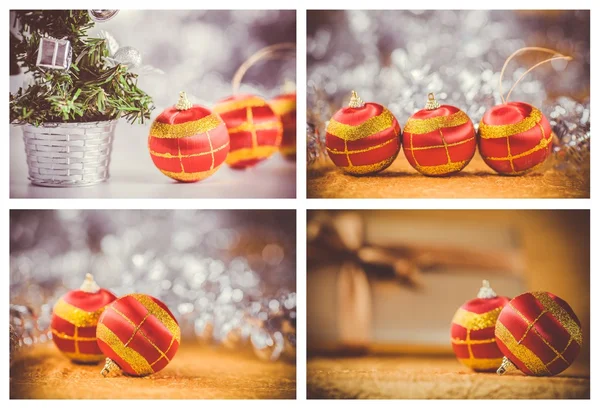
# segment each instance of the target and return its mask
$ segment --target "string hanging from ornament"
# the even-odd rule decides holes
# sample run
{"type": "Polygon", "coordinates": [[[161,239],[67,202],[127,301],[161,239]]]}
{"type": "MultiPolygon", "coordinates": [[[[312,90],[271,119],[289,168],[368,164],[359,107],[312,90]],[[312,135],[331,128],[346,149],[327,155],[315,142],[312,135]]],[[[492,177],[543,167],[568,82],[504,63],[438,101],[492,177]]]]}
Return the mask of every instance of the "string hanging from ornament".
{"type": "Polygon", "coordinates": [[[572,57],[564,55],[555,50],[541,47],[525,47],[516,51],[507,58],[502,68],[499,79],[498,88],[503,104],[494,106],[485,112],[479,126],[479,151],[486,164],[499,173],[505,175],[520,175],[538,168],[551,155],[553,132],[549,122],[539,109],[525,102],[509,102],[510,95],[515,88],[527,74],[543,64],[557,60],[572,60],[572,57]],[[555,55],[538,63],[529,68],[513,85],[505,98],[503,94],[502,81],[507,66],[514,57],[522,53],[532,51],[549,53],[555,55]]]}
{"type": "Polygon", "coordinates": [[[251,167],[266,159],[279,150],[283,136],[283,127],[281,118],[277,115],[266,100],[258,96],[250,94],[238,94],[242,80],[247,71],[259,61],[278,59],[290,59],[295,58],[295,43],[279,43],[264,48],[249,57],[238,69],[232,79],[233,95],[220,101],[214,106],[214,111],[219,114],[227,126],[230,137],[230,152],[225,162],[233,169],[243,169],[251,167]]]}

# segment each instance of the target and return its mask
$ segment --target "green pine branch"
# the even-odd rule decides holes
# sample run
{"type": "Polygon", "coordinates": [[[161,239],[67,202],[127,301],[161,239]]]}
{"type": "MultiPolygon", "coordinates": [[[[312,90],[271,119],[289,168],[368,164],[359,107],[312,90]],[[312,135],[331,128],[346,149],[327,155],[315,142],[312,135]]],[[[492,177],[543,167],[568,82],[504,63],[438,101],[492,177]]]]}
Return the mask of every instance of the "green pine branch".
{"type": "Polygon", "coordinates": [[[87,37],[87,31],[95,25],[85,10],[64,10],[26,11],[16,11],[21,27],[22,40],[14,42],[12,51],[23,70],[32,73],[34,80],[33,84],[10,95],[10,119],[12,123],[29,123],[37,126],[45,122],[92,122],[116,119],[122,117],[131,123],[141,123],[150,118],[150,111],[154,109],[151,98],[137,86],[137,74],[128,71],[125,66],[119,65],[112,67],[104,62],[109,53],[105,40],[87,37]],[[51,36],[58,39],[67,38],[71,43],[73,51],[72,63],[69,70],[56,70],[39,67],[36,64],[40,39],[46,36],[51,36]]]}

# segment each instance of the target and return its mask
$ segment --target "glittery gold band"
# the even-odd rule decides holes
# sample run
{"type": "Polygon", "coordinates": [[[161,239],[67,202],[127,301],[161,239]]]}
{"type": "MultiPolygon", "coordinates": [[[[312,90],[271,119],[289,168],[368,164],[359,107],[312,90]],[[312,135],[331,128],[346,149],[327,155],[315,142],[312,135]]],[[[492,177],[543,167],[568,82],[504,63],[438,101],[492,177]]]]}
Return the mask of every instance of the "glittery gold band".
{"type": "Polygon", "coordinates": [[[326,146],[327,151],[328,151],[335,154],[353,154],[362,153],[374,150],[380,148],[398,140],[395,138],[393,138],[380,144],[368,147],[368,148],[352,150],[347,150],[341,151],[327,147],[326,146]]]}
{"type": "Polygon", "coordinates": [[[475,370],[489,370],[498,368],[502,362],[502,358],[495,359],[475,358],[465,358],[463,359],[459,359],[460,362],[469,367],[475,370]]]}
{"type": "Polygon", "coordinates": [[[488,125],[481,121],[479,127],[479,133],[481,138],[486,139],[504,138],[508,136],[513,135],[530,130],[540,122],[542,118],[542,114],[537,108],[532,108],[532,110],[528,117],[514,124],[500,125],[488,125]]]}
{"type": "Polygon", "coordinates": [[[326,132],[339,138],[348,141],[352,141],[359,140],[383,131],[393,126],[395,118],[389,110],[384,109],[380,115],[371,118],[359,125],[354,126],[341,123],[333,119],[331,119],[327,127],[326,132]]]}
{"type": "Polygon", "coordinates": [[[295,154],[296,152],[296,146],[294,145],[292,146],[284,146],[280,147],[280,152],[284,154],[295,154]]]}
{"type": "Polygon", "coordinates": [[[197,135],[214,129],[224,122],[217,115],[211,114],[201,119],[180,124],[168,124],[156,121],[151,125],[150,134],[152,137],[164,139],[178,139],[197,135]]]}
{"type": "Polygon", "coordinates": [[[456,146],[458,146],[472,141],[476,138],[473,136],[474,137],[470,138],[457,142],[450,143],[445,145],[435,145],[419,147],[413,147],[405,146],[404,150],[413,151],[426,150],[451,147],[456,146]]]}
{"type": "Polygon", "coordinates": [[[405,127],[404,132],[416,135],[424,134],[435,131],[441,128],[455,127],[456,126],[462,125],[470,121],[470,119],[463,110],[447,116],[441,116],[425,119],[409,119],[405,127]]]}
{"type": "Polygon", "coordinates": [[[173,172],[159,169],[163,174],[176,180],[189,182],[202,180],[212,175],[218,170],[220,166],[210,170],[201,172],[173,172]]]}
{"type": "Polygon", "coordinates": [[[457,338],[452,338],[451,341],[453,344],[460,345],[467,345],[482,344],[486,344],[495,343],[495,338],[488,339],[482,340],[475,340],[469,339],[465,340],[457,338]]]}
{"type": "Polygon", "coordinates": [[[261,107],[266,105],[266,101],[260,98],[256,97],[246,99],[219,103],[213,108],[213,112],[220,114],[229,112],[241,109],[256,107],[261,107]]]}
{"type": "Polygon", "coordinates": [[[281,122],[277,121],[266,121],[268,122],[257,123],[249,122],[245,122],[238,126],[237,127],[228,129],[229,135],[241,132],[248,132],[266,130],[277,130],[281,132],[283,128],[281,122]]]}
{"type": "Polygon", "coordinates": [[[141,294],[133,294],[129,296],[134,298],[147,309],[149,313],[155,316],[169,331],[175,338],[180,343],[180,328],[177,322],[161,307],[157,304],[149,297],[145,295],[141,294]]]}
{"type": "Polygon", "coordinates": [[[279,99],[281,100],[276,100],[269,102],[269,104],[274,112],[280,116],[292,112],[296,109],[296,99],[279,99]]]}
{"type": "Polygon", "coordinates": [[[71,360],[79,362],[88,363],[95,363],[100,361],[105,357],[101,354],[89,354],[65,352],[63,354],[71,360]]]}
{"type": "Polygon", "coordinates": [[[97,335],[98,339],[104,342],[136,372],[136,374],[142,376],[151,374],[154,372],[152,368],[145,358],[137,352],[123,343],[116,334],[103,324],[99,323],[97,329],[97,335]]]}
{"type": "Polygon", "coordinates": [[[345,172],[354,175],[365,175],[373,173],[378,172],[390,166],[397,156],[398,155],[394,155],[394,156],[379,162],[373,164],[367,165],[352,165],[340,168],[345,172]]]}
{"type": "Polygon", "coordinates": [[[449,173],[456,172],[462,170],[468,163],[468,161],[461,161],[455,162],[448,163],[441,165],[429,166],[415,165],[415,169],[416,169],[423,174],[429,176],[445,175],[449,173]]]}
{"type": "Polygon", "coordinates": [[[223,149],[229,148],[229,141],[227,143],[221,146],[210,151],[191,154],[174,155],[170,153],[163,153],[157,152],[153,150],[150,150],[151,155],[158,157],[167,158],[171,159],[172,158],[186,158],[202,156],[210,155],[223,149]]]}
{"type": "Polygon", "coordinates": [[[508,157],[486,157],[485,159],[496,161],[503,160],[512,160],[527,156],[539,150],[544,149],[552,142],[552,138],[545,138],[543,136],[539,143],[533,148],[519,154],[507,156],[508,157]]]}
{"type": "Polygon", "coordinates": [[[242,160],[261,159],[269,157],[279,149],[277,146],[256,146],[258,147],[238,149],[234,151],[230,151],[226,159],[226,163],[232,165],[242,160]]]}
{"type": "Polygon", "coordinates": [[[81,341],[96,341],[96,337],[80,337],[76,335],[69,335],[62,332],[60,332],[54,329],[52,329],[52,333],[54,338],[58,338],[63,339],[81,341]]]}
{"type": "Polygon", "coordinates": [[[495,332],[496,338],[503,342],[515,357],[521,361],[534,375],[550,375],[551,373],[541,359],[533,352],[525,346],[517,341],[509,330],[499,321],[496,324],[495,332]]]}
{"type": "Polygon", "coordinates": [[[56,304],[52,312],[62,319],[72,324],[77,327],[91,327],[96,325],[100,316],[106,307],[104,307],[96,311],[90,312],[81,309],[71,305],[66,302],[61,298],[56,304]]]}
{"type": "Polygon", "coordinates": [[[544,292],[532,292],[535,298],[541,303],[543,307],[551,313],[566,330],[574,341],[581,345],[583,341],[582,336],[581,327],[577,323],[565,310],[544,292]]]}
{"type": "Polygon", "coordinates": [[[454,315],[452,322],[465,328],[473,330],[479,330],[495,326],[498,317],[503,307],[499,307],[488,312],[480,314],[465,310],[461,308],[454,315]]]}

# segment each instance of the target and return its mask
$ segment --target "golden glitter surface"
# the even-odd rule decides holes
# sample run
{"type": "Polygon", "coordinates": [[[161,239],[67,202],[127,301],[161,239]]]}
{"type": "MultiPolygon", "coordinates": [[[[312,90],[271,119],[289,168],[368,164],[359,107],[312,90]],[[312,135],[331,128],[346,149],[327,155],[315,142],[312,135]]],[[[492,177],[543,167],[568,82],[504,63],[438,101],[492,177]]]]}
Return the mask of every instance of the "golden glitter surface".
{"type": "Polygon", "coordinates": [[[180,328],[177,322],[172,318],[170,314],[157,304],[149,297],[143,294],[131,294],[130,296],[134,298],[147,309],[149,313],[155,316],[169,331],[175,338],[179,343],[181,338],[180,328]]]}
{"type": "Polygon", "coordinates": [[[391,112],[384,108],[381,114],[371,118],[359,125],[354,126],[341,123],[333,119],[330,120],[326,130],[327,133],[347,141],[352,141],[359,140],[383,131],[393,126],[395,118],[391,112]]]}
{"type": "Polygon", "coordinates": [[[505,326],[499,321],[496,324],[495,332],[496,338],[503,342],[505,345],[517,359],[523,363],[534,375],[543,376],[551,375],[550,371],[539,357],[527,347],[519,343],[505,326]]]}
{"type": "Polygon", "coordinates": [[[387,168],[396,159],[397,154],[393,156],[380,162],[368,165],[352,165],[340,168],[345,172],[349,174],[357,176],[360,175],[366,175],[378,172],[387,168]]]}
{"type": "Polygon", "coordinates": [[[296,99],[280,99],[269,102],[271,108],[277,115],[281,116],[288,113],[293,112],[296,108],[296,99]]]}
{"type": "Polygon", "coordinates": [[[469,161],[468,160],[464,161],[452,162],[441,165],[429,166],[415,165],[415,169],[427,176],[435,176],[446,175],[450,173],[457,172],[463,169],[467,165],[469,161]]]}
{"type": "Polygon", "coordinates": [[[465,328],[472,330],[479,330],[495,326],[499,315],[502,310],[502,306],[488,312],[479,314],[460,308],[457,310],[453,318],[452,322],[465,328]]]}
{"type": "Polygon", "coordinates": [[[462,359],[458,359],[461,363],[477,371],[487,371],[498,368],[502,362],[502,358],[495,359],[477,358],[466,358],[462,359]]]}
{"type": "Polygon", "coordinates": [[[145,358],[137,352],[129,347],[123,344],[119,337],[107,327],[104,324],[100,323],[97,328],[97,337],[104,342],[135,371],[138,376],[145,376],[151,374],[154,372],[152,368],[145,358]]]}
{"type": "Polygon", "coordinates": [[[486,139],[490,139],[503,138],[523,132],[527,131],[536,126],[542,120],[542,114],[537,108],[532,108],[532,110],[528,117],[514,124],[500,125],[488,125],[481,121],[479,127],[479,133],[481,138],[486,139]]]}
{"type": "Polygon", "coordinates": [[[164,158],[186,158],[202,156],[210,155],[223,149],[229,147],[229,141],[221,146],[210,151],[202,152],[191,154],[174,155],[168,152],[164,153],[157,152],[150,149],[151,155],[164,158]]]}
{"type": "Polygon", "coordinates": [[[220,167],[220,166],[210,170],[201,172],[173,172],[160,169],[158,170],[167,176],[180,181],[184,181],[188,182],[199,181],[208,177],[215,173],[220,167]]]}
{"type": "Polygon", "coordinates": [[[238,110],[243,109],[255,107],[261,107],[267,105],[266,101],[258,97],[251,97],[251,98],[233,101],[219,103],[213,108],[213,112],[220,114],[238,110]]]}
{"type": "Polygon", "coordinates": [[[176,139],[194,136],[214,129],[225,122],[217,115],[211,114],[201,119],[180,124],[168,124],[156,121],[153,122],[150,131],[150,136],[162,139],[176,139]]]}
{"type": "Polygon", "coordinates": [[[245,122],[238,126],[237,127],[228,129],[229,135],[241,132],[248,132],[266,130],[278,130],[282,133],[282,125],[280,121],[269,121],[265,122],[257,123],[249,122],[245,122]]]}
{"type": "Polygon", "coordinates": [[[71,360],[76,362],[87,363],[96,363],[101,361],[104,357],[102,354],[88,354],[72,352],[63,352],[63,354],[71,360]]]}
{"type": "Polygon", "coordinates": [[[96,325],[100,316],[106,307],[103,307],[96,311],[89,312],[76,307],[69,304],[61,298],[54,307],[53,313],[64,320],[72,324],[76,327],[92,327],[96,325]]]}
{"type": "Polygon", "coordinates": [[[545,292],[532,292],[533,296],[541,303],[545,310],[549,311],[567,331],[574,341],[581,345],[583,341],[582,333],[580,325],[558,304],[545,292]]]}
{"type": "Polygon", "coordinates": [[[455,113],[447,116],[441,116],[425,119],[416,119],[410,118],[407,122],[404,130],[404,134],[409,133],[416,135],[424,134],[435,131],[439,129],[453,127],[465,124],[471,120],[464,111],[459,111],[455,113]]]}
{"type": "Polygon", "coordinates": [[[519,154],[507,156],[508,157],[485,157],[485,159],[490,160],[496,161],[501,160],[512,160],[527,156],[539,150],[547,148],[550,144],[553,136],[549,138],[542,138],[538,144],[534,147],[526,151],[519,154]]]}
{"type": "Polygon", "coordinates": [[[233,151],[230,151],[226,159],[226,163],[230,164],[234,164],[242,160],[261,159],[269,157],[274,153],[278,151],[280,147],[274,146],[258,146],[253,148],[244,148],[233,151]]]}

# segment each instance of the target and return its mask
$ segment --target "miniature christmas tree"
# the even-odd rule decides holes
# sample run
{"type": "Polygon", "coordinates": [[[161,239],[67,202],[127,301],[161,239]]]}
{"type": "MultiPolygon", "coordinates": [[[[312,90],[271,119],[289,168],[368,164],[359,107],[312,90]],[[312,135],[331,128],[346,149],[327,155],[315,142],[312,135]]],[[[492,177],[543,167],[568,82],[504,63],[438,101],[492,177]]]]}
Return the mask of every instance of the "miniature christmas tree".
{"type": "Polygon", "coordinates": [[[151,97],[137,87],[137,74],[128,71],[127,66],[110,64],[106,59],[110,54],[105,39],[88,37],[87,32],[95,25],[86,10],[45,10],[41,11],[15,10],[19,36],[11,36],[11,50],[21,68],[33,75],[33,82],[24,89],[20,88],[17,93],[10,95],[10,120],[14,123],[29,123],[37,126],[45,122],[90,122],[110,120],[124,117],[129,122],[143,123],[144,119],[148,119],[153,108],[151,97]]]}

